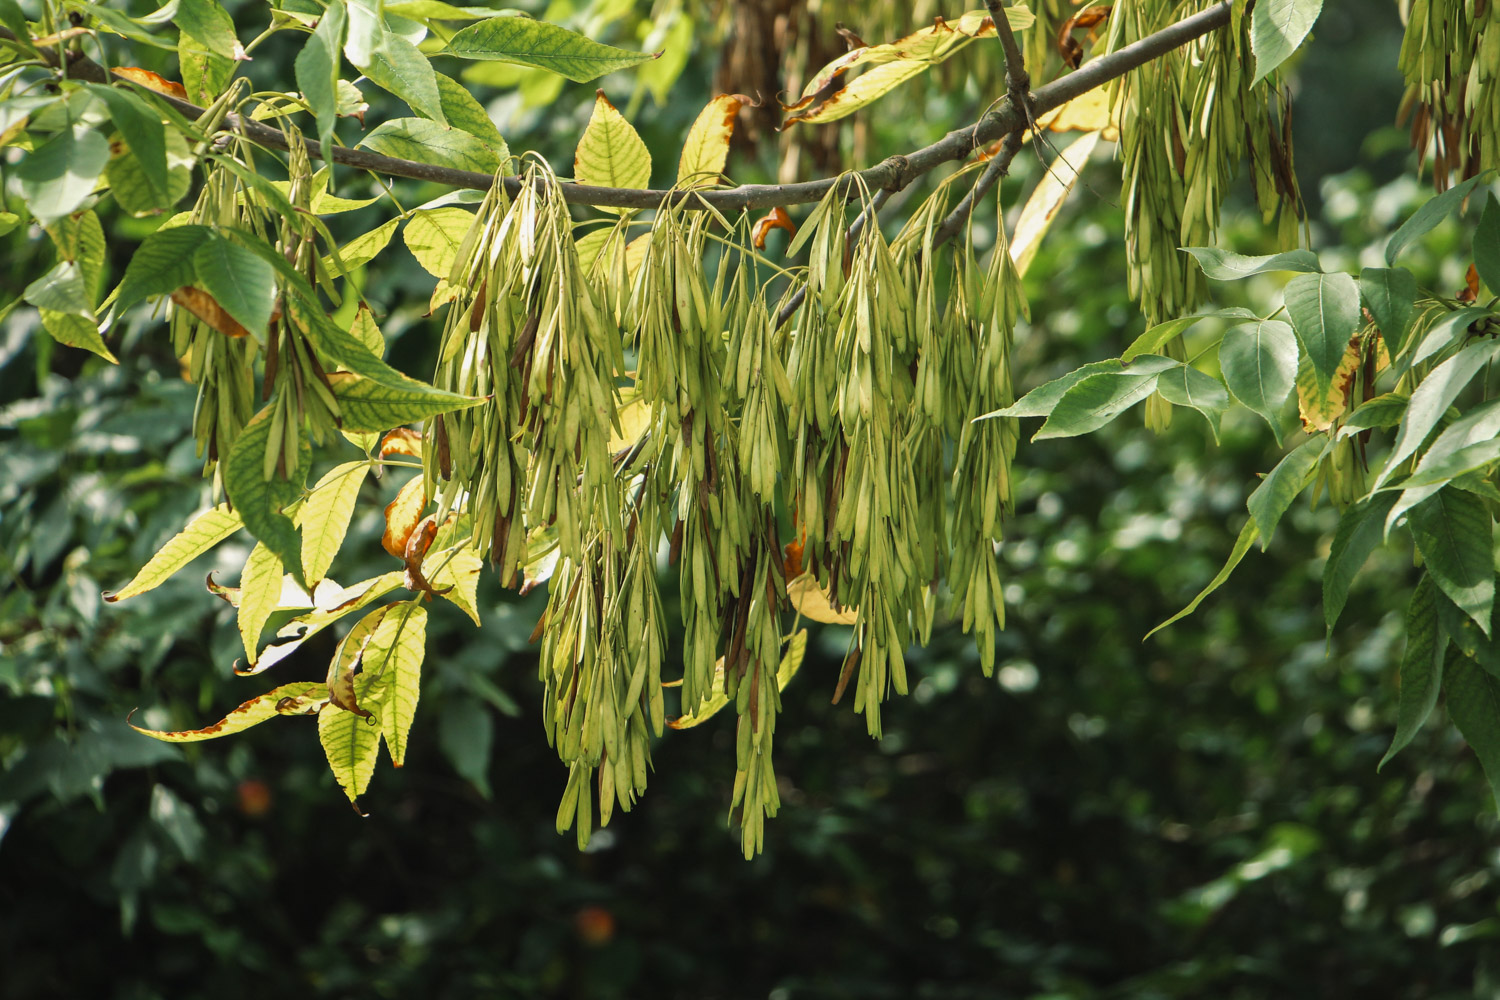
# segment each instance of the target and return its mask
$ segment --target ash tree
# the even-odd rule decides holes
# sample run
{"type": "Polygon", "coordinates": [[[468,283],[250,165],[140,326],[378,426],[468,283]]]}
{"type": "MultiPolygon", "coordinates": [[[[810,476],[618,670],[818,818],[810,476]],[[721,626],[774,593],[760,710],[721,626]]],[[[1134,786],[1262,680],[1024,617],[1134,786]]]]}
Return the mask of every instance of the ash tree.
{"type": "Polygon", "coordinates": [[[38,335],[112,363],[127,324],[168,343],[198,395],[191,428],[213,501],[106,600],[131,600],[238,532],[254,540],[236,585],[207,588],[235,608],[246,676],[268,673],[325,629],[339,637],[324,680],[272,685],[204,728],[149,707],[136,721],[142,734],[174,743],[220,738],[282,716],[312,716],[335,779],[359,809],[384,746],[401,767],[421,694],[428,616],[450,604],[482,629],[478,577],[549,595],[537,628],[542,731],[562,762],[557,827],[582,843],[646,791],[653,741],[730,708],[737,714],[732,812],[752,857],[780,803],[772,753],[783,687],[796,681],[811,621],[847,625],[850,642],[836,688],[878,738],[887,697],[907,692],[906,650],[944,628],[971,632],[987,674],[1006,615],[998,548],[1025,458],[1018,442],[1088,434],[1140,404],[1148,427],[1201,418],[1213,436],[1232,405],[1262,417],[1287,453],[1249,493],[1247,517],[1223,569],[1173,622],[1195,609],[1303,496],[1342,511],[1323,571],[1324,620],[1331,631],[1368,556],[1394,534],[1409,533],[1422,570],[1408,610],[1392,755],[1411,740],[1440,699],[1493,778],[1500,781],[1500,649],[1492,626],[1500,407],[1483,375],[1500,353],[1500,208],[1489,188],[1500,153],[1500,5],[1433,0],[1411,4],[1400,61],[1417,164],[1439,191],[1357,274],[1325,269],[1302,219],[1285,72],[1313,30],[1322,0],[1122,0],[1109,8],[1040,0],[902,24],[909,11],[866,12],[845,53],[797,66],[792,92],[714,94],[683,136],[670,188],[631,119],[645,89],[678,103],[703,100],[675,81],[690,40],[659,12],[598,17],[597,38],[517,12],[427,0],[278,0],[266,5],[180,0],[143,15],[81,0],[0,0],[0,124],[7,226],[52,244],[46,263],[8,287],[1,311],[38,310],[38,335]],[[1116,169],[1125,229],[1128,286],[1148,329],[1120,353],[1043,384],[1012,361],[1031,314],[1020,279],[1088,164],[1097,176],[1116,169]],[[429,274],[433,370],[398,369],[360,281],[364,267],[402,244],[429,274]],[[489,112],[503,81],[538,92],[606,77],[569,163],[510,146],[489,112]],[[858,124],[933,79],[987,93],[988,108],[927,147],[873,151],[858,124]],[[1455,212],[1465,216],[1473,257],[1463,289],[1425,290],[1401,263],[1402,251],[1455,212]],[[1217,245],[1222,203],[1236,183],[1249,188],[1281,252],[1249,258],[1217,245]],[[338,575],[351,517],[364,505],[383,507],[389,571],[357,582],[338,575]],[[737,129],[766,130],[779,126],[777,183],[742,183],[737,129]],[[1274,309],[1213,308],[1215,284],[1271,273],[1281,285],[1274,309]],[[998,204],[999,182],[1029,146],[1048,166],[1017,204],[998,204]],[[284,53],[274,89],[255,89],[243,68],[270,50],[284,53]],[[390,179],[408,178],[447,192],[414,205],[390,179]],[[339,216],[377,206],[377,227],[351,233],[339,216]],[[682,621],[667,620],[665,587],[677,587],[682,621]],[[110,276],[105,263],[123,241],[129,266],[110,276]],[[366,118],[375,94],[394,115],[366,118]],[[635,92],[624,113],[606,95],[635,92]]]}

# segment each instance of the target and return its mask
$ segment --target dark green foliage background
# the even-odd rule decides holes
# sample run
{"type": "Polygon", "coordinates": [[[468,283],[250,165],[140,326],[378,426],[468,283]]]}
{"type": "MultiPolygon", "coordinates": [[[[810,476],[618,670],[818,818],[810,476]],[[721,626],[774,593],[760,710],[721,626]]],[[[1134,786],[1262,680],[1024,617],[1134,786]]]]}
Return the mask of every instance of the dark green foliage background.
{"type": "MultiPolygon", "coordinates": [[[[1451,729],[1433,724],[1381,774],[1374,771],[1393,727],[1402,608],[1414,580],[1409,551],[1378,552],[1326,646],[1317,587],[1334,515],[1297,504],[1268,553],[1255,552],[1198,614],[1142,644],[1139,638],[1213,577],[1244,518],[1244,497],[1278,456],[1268,431],[1243,413],[1227,422],[1221,446],[1184,410],[1166,437],[1150,437],[1129,416],[1098,436],[1021,447],[1018,506],[1003,556],[1011,589],[997,681],[983,678],[970,642],[949,627],[914,658],[914,695],[888,706],[885,742],[872,745],[849,707],[828,705],[846,636],[826,629],[784,699],[777,760],[785,804],[759,860],[745,864],[724,819],[734,767],[730,716],[660,741],[651,794],[580,853],[551,827],[564,776],[535,721],[535,657],[525,640],[542,605],[484,584],[482,634],[450,608],[434,609],[423,698],[405,770],[380,769],[359,819],[333,784],[309,720],[276,720],[237,739],[182,748],[149,742],[123,726],[130,708],[160,706],[175,725],[206,722],[271,684],[231,676],[238,641],[229,609],[202,591],[204,572],[233,584],[232,560],[210,557],[157,592],[114,606],[101,603],[203,500],[188,428],[194,391],[180,380],[158,322],[127,328],[118,369],[50,345],[23,308],[0,325],[0,996],[20,997],[465,996],[867,997],[1490,996],[1496,988],[1495,810],[1475,760],[1451,729]]],[[[1115,186],[1105,166],[1091,173],[1032,268],[1033,327],[1022,339],[1016,371],[1027,386],[1120,350],[1141,328],[1125,293],[1115,186]]],[[[1389,155],[1395,132],[1353,133],[1316,93],[1307,96],[1298,158],[1319,209],[1314,245],[1357,256],[1424,196],[1389,155]]],[[[420,318],[428,286],[398,246],[367,278],[399,365],[425,370],[435,327],[420,318]]],[[[1345,40],[1338,50],[1313,45],[1303,78],[1322,81],[1375,61],[1395,80],[1391,25],[1358,23],[1332,4],[1318,30],[1345,40]]],[[[583,118],[524,114],[505,131],[513,146],[568,157],[583,118]]],[[[369,563],[334,566],[345,581],[390,568],[374,540],[390,484],[368,492],[353,535],[369,563]]],[[[690,101],[639,116],[663,176],[695,108],[690,101]]],[[[1443,226],[1425,244],[1425,283],[1456,288],[1463,269],[1456,227],[1443,226]]],[[[332,637],[278,667],[272,684],[322,676],[332,637]]],[[[15,273],[37,271],[51,250],[18,231],[0,240],[15,273]]],[[[984,104],[977,94],[932,101],[925,128],[941,133],[984,104]]],[[[1267,249],[1253,214],[1237,215],[1224,244],[1247,253],[1267,249]]],[[[894,114],[877,131],[886,153],[928,141],[894,114]]],[[[704,44],[677,92],[705,92],[713,52],[704,44]]],[[[569,86],[555,108],[587,114],[590,88],[569,86]]],[[[1039,168],[1028,153],[1004,196],[1015,199],[1039,168]]],[[[346,222],[350,236],[379,220],[373,211],[346,222]]],[[[105,218],[117,237],[136,222],[105,218]]]]}

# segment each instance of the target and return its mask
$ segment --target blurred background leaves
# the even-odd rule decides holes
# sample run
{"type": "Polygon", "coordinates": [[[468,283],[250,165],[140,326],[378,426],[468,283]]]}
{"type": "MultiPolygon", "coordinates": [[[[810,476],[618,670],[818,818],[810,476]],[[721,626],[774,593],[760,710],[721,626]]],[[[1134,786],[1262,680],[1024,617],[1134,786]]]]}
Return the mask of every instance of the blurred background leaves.
{"type": "MultiPolygon", "coordinates": [[[[825,628],[785,698],[778,742],[784,803],[759,860],[743,863],[727,825],[733,722],[728,716],[660,741],[650,795],[579,851],[551,828],[564,774],[534,719],[535,657],[526,640],[542,605],[482,583],[483,634],[453,609],[434,610],[426,685],[406,769],[380,772],[359,819],[335,788],[308,720],[276,720],[229,743],[166,747],[130,732],[125,714],[154,726],[202,725],[265,687],[232,676],[237,640],[231,609],[205,594],[202,579],[244,552],[208,558],[154,593],[113,606],[102,603],[206,498],[188,430],[193,402],[158,322],[139,320],[124,330],[117,368],[36,335],[35,313],[18,308],[0,326],[0,993],[15,997],[468,996],[899,997],[1495,996],[1497,819],[1477,763],[1450,727],[1434,724],[1377,775],[1393,724],[1402,609],[1414,579],[1409,551],[1382,550],[1358,582],[1337,633],[1325,642],[1317,586],[1335,515],[1297,505],[1267,553],[1254,552],[1196,615],[1142,644],[1141,635],[1185,604],[1219,568],[1244,518],[1244,498],[1280,455],[1266,427],[1243,410],[1225,422],[1221,445],[1186,414],[1160,439],[1126,419],[1089,438],[1021,446],[1018,507],[1004,550],[1009,620],[994,681],[983,679],[971,644],[949,627],[912,658],[914,693],[888,708],[884,742],[869,743],[862,718],[828,704],[847,636],[825,628]]],[[[1326,267],[1355,267],[1425,195],[1389,122],[1399,96],[1396,17],[1330,6],[1300,67],[1298,160],[1326,267]],[[1344,113],[1350,79],[1359,85],[1371,118],[1344,113]]],[[[1089,173],[1029,271],[1034,324],[1018,338],[1022,389],[1120,350],[1145,326],[1125,295],[1117,183],[1103,164],[1089,173]]],[[[620,43],[675,47],[685,58],[661,79],[619,74],[605,85],[667,166],[715,72],[722,14],[710,5],[553,4],[536,12],[620,43]]],[[[566,162],[593,100],[592,88],[527,74],[504,81],[521,90],[489,102],[509,145],[566,162]]],[[[848,127],[844,141],[882,156],[930,141],[989,101],[958,75],[848,127]]],[[[430,281],[396,249],[365,275],[398,367],[429,368],[434,329],[423,316],[430,281]]],[[[1459,229],[1445,223],[1410,258],[1425,286],[1462,287],[1459,229]]],[[[370,486],[350,539],[370,564],[335,567],[346,580],[378,573],[380,486],[370,486]]],[[[335,640],[328,634],[277,668],[277,683],[320,677],[335,640]]],[[[0,242],[13,273],[45,270],[46,242],[12,230],[0,242]]],[[[1231,213],[1222,244],[1247,254],[1271,250],[1253,212],[1231,213]]],[[[1265,305],[1274,284],[1213,285],[1217,305],[1265,305]]],[[[1012,204],[1044,169],[1027,153],[1003,193],[1012,204]]],[[[774,179],[772,154],[730,162],[738,180],[774,179]]],[[[352,235],[380,222],[375,208],[339,219],[352,235]]],[[[275,84],[275,39],[250,68],[275,84]]],[[[349,176],[340,195],[374,194],[369,179],[349,176]]],[[[141,223],[105,216],[118,237],[141,223]]],[[[440,192],[411,184],[411,204],[440,192]]]]}

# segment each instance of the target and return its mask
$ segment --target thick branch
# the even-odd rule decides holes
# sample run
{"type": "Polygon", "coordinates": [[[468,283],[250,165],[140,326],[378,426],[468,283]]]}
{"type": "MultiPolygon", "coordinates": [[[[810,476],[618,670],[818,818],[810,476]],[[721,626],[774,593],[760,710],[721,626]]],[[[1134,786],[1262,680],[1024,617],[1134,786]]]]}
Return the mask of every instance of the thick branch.
{"type": "MultiPolygon", "coordinates": [[[[750,184],[722,190],[686,192],[649,189],[620,189],[563,182],[558,189],[566,202],[596,206],[654,209],[669,201],[709,206],[724,212],[818,202],[833,189],[852,197],[859,188],[854,174],[790,184],[750,184]]],[[[1034,91],[1030,110],[1036,115],[1055,108],[1229,22],[1231,8],[1227,0],[1118,50],[1095,59],[1077,70],[1034,91]]],[[[965,158],[976,148],[1025,126],[1024,111],[1007,105],[976,122],[906,156],[894,156],[857,174],[868,188],[898,190],[942,164],[965,158]]],[[[332,150],[333,162],[382,174],[483,190],[495,182],[490,175],[405,160],[338,146],[332,150]]],[[[230,113],[220,125],[262,146],[287,150],[288,140],[279,129],[230,113]]],[[[67,76],[104,84],[110,80],[104,68],[86,57],[68,61],[67,76]]],[[[203,108],[166,95],[156,95],[187,116],[198,118],[203,108]]],[[[519,191],[522,179],[510,176],[502,181],[513,194],[519,191]]],[[[41,55],[55,66],[56,54],[47,49],[41,55]]],[[[309,156],[320,157],[318,146],[308,144],[309,156]]],[[[14,40],[14,35],[0,27],[0,38],[14,40]]]]}

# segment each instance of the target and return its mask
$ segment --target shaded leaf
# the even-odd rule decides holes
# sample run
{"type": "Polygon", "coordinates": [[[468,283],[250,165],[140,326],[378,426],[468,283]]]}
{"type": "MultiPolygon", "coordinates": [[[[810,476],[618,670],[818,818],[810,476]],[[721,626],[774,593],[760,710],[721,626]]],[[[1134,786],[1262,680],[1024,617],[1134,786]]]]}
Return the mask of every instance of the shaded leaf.
{"type": "Polygon", "coordinates": [[[1010,406],[976,418],[1049,416],[1068,390],[1090,376],[1097,374],[1120,374],[1132,372],[1142,375],[1158,373],[1181,363],[1168,358],[1147,354],[1132,358],[1128,364],[1112,359],[1090,363],[1072,372],[1037,387],[1010,406]]]}
{"type": "Polygon", "coordinates": [[[1248,256],[1212,247],[1186,247],[1182,250],[1194,256],[1205,276],[1218,280],[1236,280],[1263,273],[1279,271],[1290,271],[1316,273],[1322,270],[1317,256],[1310,250],[1300,249],[1262,256],[1248,256]]]}
{"type": "Polygon", "coordinates": [[[116,307],[120,312],[145,299],[169,294],[181,287],[192,284],[196,276],[193,260],[197,249],[212,237],[212,231],[202,225],[185,225],[159,229],[145,238],[130,259],[116,297],[116,307]]]}
{"type": "MultiPolygon", "coordinates": [[[[1243,403],[1267,422],[1279,443],[1281,438],[1278,414],[1293,389],[1297,369],[1298,347],[1294,332],[1288,324],[1273,320],[1242,324],[1227,331],[1217,353],[1228,389],[1243,403]]],[[[1269,532],[1263,529],[1263,541],[1269,532]]]]}
{"type": "Polygon", "coordinates": [[[264,341],[271,318],[276,289],[273,270],[260,257],[226,239],[215,237],[204,242],[194,251],[193,264],[198,281],[223,309],[258,340],[264,341]]]}
{"type": "Polygon", "coordinates": [[[32,216],[46,226],[72,213],[90,196],[110,157],[109,142],[95,130],[76,124],[57,135],[25,156],[13,169],[23,199],[32,216]]]}
{"type": "Polygon", "coordinates": [[[44,309],[40,313],[43,327],[52,338],[61,344],[90,351],[113,364],[119,363],[103,341],[96,322],[81,316],[55,312],[44,309]]]}
{"type": "Polygon", "coordinates": [[[315,118],[324,161],[329,161],[331,154],[331,145],[338,109],[338,86],[340,75],[340,53],[343,47],[347,22],[347,17],[342,0],[330,0],[315,29],[295,59],[294,68],[297,85],[315,118]]]}
{"type": "Polygon", "coordinates": [[[1448,487],[1411,508],[1408,520],[1415,541],[1429,573],[1442,591],[1488,635],[1494,596],[1494,574],[1491,518],[1484,501],[1473,494],[1453,487],[1448,487]]]}
{"type": "Polygon", "coordinates": [[[1370,554],[1383,540],[1385,518],[1395,499],[1388,493],[1362,499],[1352,505],[1341,516],[1323,572],[1322,583],[1324,617],[1327,628],[1331,631],[1346,604],[1350,585],[1370,554]]]}
{"type": "Polygon", "coordinates": [[[1194,612],[1204,599],[1221,586],[1229,577],[1251,547],[1258,533],[1254,518],[1250,516],[1241,530],[1234,546],[1225,564],[1209,584],[1180,611],[1148,632],[1143,640],[1194,612]]]}
{"type": "Polygon", "coordinates": [[[1488,178],[1488,173],[1481,173],[1460,183],[1429,200],[1399,227],[1388,242],[1385,253],[1386,263],[1393,266],[1400,253],[1408,244],[1430,231],[1463,202],[1477,185],[1488,178]]]}
{"type": "Polygon", "coordinates": [[[269,441],[273,414],[279,402],[274,400],[258,412],[244,428],[222,465],[225,491],[248,531],[274,553],[305,588],[300,559],[300,536],[295,525],[283,510],[299,497],[311,462],[311,447],[306,435],[299,435],[298,463],[295,470],[288,470],[288,479],[274,478],[268,482],[264,476],[264,460],[269,441]]]}
{"type": "Polygon", "coordinates": [[[1373,484],[1378,487],[1388,480],[1398,467],[1420,447],[1457,397],[1478,372],[1500,355],[1500,340],[1473,343],[1432,370],[1412,394],[1405,417],[1402,421],[1390,456],[1373,484]]]}
{"type": "Polygon", "coordinates": [[[1182,364],[1156,355],[1143,355],[1122,371],[1091,374],[1067,389],[1032,440],[1071,436],[1087,433],[1105,425],[1127,409],[1149,397],[1156,389],[1158,376],[1182,364]]]}
{"type": "Polygon", "coordinates": [[[1377,766],[1377,772],[1402,749],[1407,746],[1426,721],[1436,704],[1442,680],[1447,638],[1440,633],[1437,606],[1437,590],[1430,576],[1423,573],[1412,595],[1405,617],[1407,641],[1399,672],[1400,684],[1397,725],[1391,745],[1377,766]]]}
{"type": "Polygon", "coordinates": [[[1161,373],[1157,378],[1156,387],[1162,398],[1173,404],[1193,408],[1202,414],[1210,425],[1217,443],[1219,434],[1220,420],[1229,403],[1229,396],[1222,382],[1186,364],[1161,373]]]}
{"type": "Polygon", "coordinates": [[[1322,391],[1327,391],[1359,325],[1359,291],[1354,281],[1347,273],[1299,275],[1288,282],[1285,291],[1285,305],[1304,355],[1310,360],[1322,391]]]}
{"type": "Polygon", "coordinates": [[[1251,494],[1247,502],[1248,509],[1258,527],[1263,550],[1268,546],[1282,517],[1293,501],[1310,482],[1315,468],[1324,451],[1325,441],[1314,438],[1306,441],[1282,459],[1251,494]]]}
{"type": "Polygon", "coordinates": [[[452,78],[437,72],[435,78],[438,85],[442,107],[448,125],[472,135],[495,153],[499,161],[503,162],[509,155],[508,145],[486,110],[466,87],[452,78]]]}
{"type": "Polygon", "coordinates": [[[1448,715],[1478,757],[1497,803],[1500,803],[1500,681],[1467,657],[1450,655],[1444,667],[1443,686],[1448,715]]]}
{"type": "Polygon", "coordinates": [[[112,121],[141,167],[145,179],[151,189],[157,207],[164,209],[171,206],[166,144],[166,131],[158,113],[136,94],[121,88],[96,84],[87,84],[88,90],[103,100],[109,111],[112,121]]]}
{"type": "Polygon", "coordinates": [[[1392,355],[1400,354],[1410,328],[1418,290],[1414,275],[1405,268],[1367,268],[1362,269],[1359,278],[1361,295],[1383,336],[1392,355]]]}

